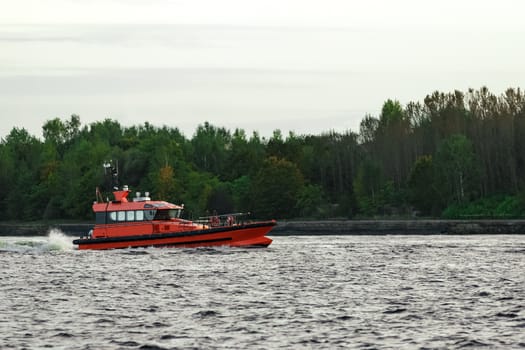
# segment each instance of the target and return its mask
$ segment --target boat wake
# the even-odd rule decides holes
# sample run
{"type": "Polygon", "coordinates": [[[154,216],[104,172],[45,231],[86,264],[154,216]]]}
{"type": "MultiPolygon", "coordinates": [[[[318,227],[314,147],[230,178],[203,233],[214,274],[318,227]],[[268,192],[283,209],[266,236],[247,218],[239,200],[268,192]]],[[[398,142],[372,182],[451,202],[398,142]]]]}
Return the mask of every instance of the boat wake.
{"type": "Polygon", "coordinates": [[[74,250],[74,246],[71,241],[71,237],[66,236],[60,229],[49,229],[47,236],[19,237],[2,237],[0,240],[0,252],[38,252],[61,251],[70,251],[74,250]]]}
{"type": "Polygon", "coordinates": [[[70,237],[64,234],[61,230],[55,228],[49,230],[47,238],[48,238],[48,243],[51,250],[74,250],[74,246],[70,237]]]}

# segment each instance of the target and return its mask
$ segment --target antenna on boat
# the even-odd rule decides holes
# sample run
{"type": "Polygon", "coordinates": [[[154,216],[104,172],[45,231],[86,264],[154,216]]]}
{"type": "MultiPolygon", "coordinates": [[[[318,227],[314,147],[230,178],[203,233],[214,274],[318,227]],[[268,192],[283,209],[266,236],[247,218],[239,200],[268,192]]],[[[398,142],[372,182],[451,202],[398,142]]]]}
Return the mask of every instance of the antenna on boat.
{"type": "Polygon", "coordinates": [[[111,175],[111,189],[117,191],[119,187],[118,186],[118,161],[116,162],[116,166],[114,166],[112,160],[108,160],[110,161],[104,161],[103,165],[105,174],[106,176],[111,175]]]}
{"type": "Polygon", "coordinates": [[[102,196],[102,192],[101,194],[99,187],[97,185],[96,190],[96,202],[99,203],[103,203],[104,201],[102,196]]]}

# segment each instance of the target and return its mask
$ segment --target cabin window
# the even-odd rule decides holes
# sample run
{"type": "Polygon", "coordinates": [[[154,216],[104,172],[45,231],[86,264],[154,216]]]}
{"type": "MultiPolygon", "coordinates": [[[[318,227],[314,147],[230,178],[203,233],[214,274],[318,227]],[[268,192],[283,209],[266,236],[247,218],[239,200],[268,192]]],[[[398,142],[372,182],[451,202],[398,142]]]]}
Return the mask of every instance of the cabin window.
{"type": "Polygon", "coordinates": [[[109,215],[111,221],[116,221],[117,219],[117,213],[115,212],[110,212],[109,215]]]}
{"type": "Polygon", "coordinates": [[[95,215],[96,220],[96,224],[105,224],[106,222],[106,213],[104,212],[96,212],[95,215]]]}
{"type": "Polygon", "coordinates": [[[135,218],[137,221],[141,221],[144,220],[144,212],[139,210],[135,212],[135,218]]]}
{"type": "Polygon", "coordinates": [[[144,213],[145,219],[148,220],[153,220],[153,219],[155,216],[156,210],[145,210],[144,213]]]}
{"type": "Polygon", "coordinates": [[[154,220],[168,220],[170,219],[169,215],[169,211],[167,210],[158,210],[155,216],[154,220]]]}
{"type": "Polygon", "coordinates": [[[129,221],[134,221],[135,219],[135,211],[127,211],[126,214],[126,220],[129,221]]]}
{"type": "Polygon", "coordinates": [[[179,209],[171,209],[167,210],[165,209],[161,209],[163,210],[158,210],[155,216],[154,220],[168,220],[178,218],[180,218],[181,210],[179,209]]]}
{"type": "Polygon", "coordinates": [[[118,221],[125,221],[126,213],[125,211],[120,211],[116,213],[118,214],[117,215],[118,221]]]}

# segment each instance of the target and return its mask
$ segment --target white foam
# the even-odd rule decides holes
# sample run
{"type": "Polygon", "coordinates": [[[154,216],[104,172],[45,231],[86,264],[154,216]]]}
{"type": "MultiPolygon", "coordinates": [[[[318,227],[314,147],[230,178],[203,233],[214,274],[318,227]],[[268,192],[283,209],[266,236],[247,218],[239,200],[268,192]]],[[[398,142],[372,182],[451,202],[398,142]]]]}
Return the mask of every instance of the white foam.
{"type": "Polygon", "coordinates": [[[47,236],[35,236],[27,237],[11,236],[3,237],[0,241],[0,250],[3,251],[19,252],[23,253],[28,252],[38,252],[61,251],[70,251],[74,250],[74,246],[72,243],[72,238],[64,234],[61,230],[53,228],[48,231],[47,236]]]}
{"type": "Polygon", "coordinates": [[[60,230],[56,228],[51,228],[48,233],[49,246],[49,250],[74,250],[74,246],[72,242],[72,238],[66,235],[60,230]]]}
{"type": "Polygon", "coordinates": [[[4,251],[19,252],[23,252],[38,251],[47,250],[46,246],[48,245],[44,237],[6,237],[5,240],[0,242],[0,250],[4,251]]]}

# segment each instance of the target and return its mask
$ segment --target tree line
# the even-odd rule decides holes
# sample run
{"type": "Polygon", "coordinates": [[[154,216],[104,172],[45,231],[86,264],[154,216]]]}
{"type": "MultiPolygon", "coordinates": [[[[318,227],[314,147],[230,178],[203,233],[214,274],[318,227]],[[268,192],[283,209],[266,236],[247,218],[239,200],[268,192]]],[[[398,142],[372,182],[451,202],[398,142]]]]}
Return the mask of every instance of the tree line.
{"type": "Polygon", "coordinates": [[[82,126],[79,115],[72,115],[68,120],[50,119],[42,126],[43,140],[35,137],[22,128],[14,128],[0,141],[0,220],[83,220],[92,218],[91,204],[95,198],[95,188],[107,189],[102,164],[110,159],[118,162],[120,180],[134,191],[149,191],[153,198],[185,204],[187,215],[193,218],[215,212],[251,212],[254,217],[283,219],[305,218],[442,217],[450,218],[493,217],[525,217],[525,96],[521,89],[508,89],[498,97],[484,87],[478,90],[431,93],[421,102],[411,102],[404,106],[394,100],[386,100],[379,116],[365,115],[357,132],[325,132],[318,135],[284,135],[277,129],[268,139],[255,132],[249,135],[242,129],[230,130],[207,123],[198,126],[191,138],[185,137],[176,127],[155,127],[147,122],[142,125],[126,127],[111,118],[82,126]]]}

